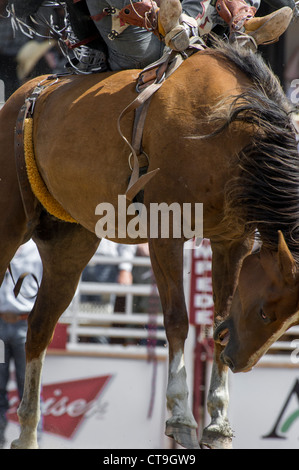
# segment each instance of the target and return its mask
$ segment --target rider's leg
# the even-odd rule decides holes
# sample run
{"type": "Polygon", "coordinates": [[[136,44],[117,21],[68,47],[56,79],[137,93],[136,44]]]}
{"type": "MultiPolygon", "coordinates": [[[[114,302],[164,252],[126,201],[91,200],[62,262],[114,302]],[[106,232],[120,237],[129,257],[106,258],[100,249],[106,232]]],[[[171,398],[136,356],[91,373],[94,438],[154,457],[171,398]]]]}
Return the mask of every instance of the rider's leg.
{"type": "Polygon", "coordinates": [[[124,24],[119,17],[119,13],[128,3],[130,8],[130,0],[106,0],[104,4],[105,8],[103,10],[103,2],[100,0],[86,0],[90,16],[95,24],[108,49],[108,60],[109,66],[113,71],[124,69],[143,68],[160,58],[163,52],[163,45],[156,36],[149,31],[142,29],[132,22],[129,29],[128,24],[124,24]]]}
{"type": "Polygon", "coordinates": [[[133,10],[129,4],[121,10],[120,17],[126,24],[133,24],[143,27],[148,27],[147,19],[153,17],[155,21],[150,24],[152,31],[171,48],[175,50],[183,50],[188,47],[190,37],[207,34],[217,25],[230,26],[230,40],[240,39],[245,40],[244,44],[252,44],[254,50],[258,45],[274,42],[285,32],[296,10],[294,0],[266,0],[275,8],[279,8],[268,16],[260,18],[255,18],[256,12],[260,5],[260,0],[207,0],[203,3],[196,0],[183,0],[181,4],[179,0],[160,0],[160,9],[156,6],[153,10],[153,2],[149,2],[146,11],[139,11],[136,3],[133,10]],[[195,25],[194,18],[197,24],[195,25]]]}
{"type": "Polygon", "coordinates": [[[204,2],[204,8],[202,3],[195,0],[182,0],[183,11],[187,14],[196,18],[199,35],[202,36],[212,31],[215,26],[218,25],[229,27],[231,41],[237,40],[245,45],[250,44],[254,50],[259,44],[265,44],[277,41],[281,35],[285,32],[293,16],[296,16],[295,4],[294,0],[265,0],[275,11],[269,15],[262,17],[254,17],[260,5],[261,0],[212,0],[204,2]]]}
{"type": "MultiPolygon", "coordinates": [[[[198,26],[194,16],[187,14],[184,10],[184,0],[182,4],[177,0],[162,0],[160,3],[160,7],[158,17],[159,32],[164,39],[166,45],[171,48],[178,51],[182,51],[188,48],[191,37],[198,36],[198,26]]],[[[196,13],[197,9],[194,10],[196,13]]]]}
{"type": "Polygon", "coordinates": [[[254,44],[254,48],[262,44],[268,44],[277,41],[282,34],[286,31],[293,17],[293,9],[284,4],[289,4],[295,7],[293,0],[274,0],[276,5],[282,5],[282,7],[270,14],[264,17],[255,17],[257,7],[250,5],[243,0],[217,0],[215,5],[217,13],[229,26],[230,30],[230,38],[233,42],[235,40],[248,41],[254,44]]]}

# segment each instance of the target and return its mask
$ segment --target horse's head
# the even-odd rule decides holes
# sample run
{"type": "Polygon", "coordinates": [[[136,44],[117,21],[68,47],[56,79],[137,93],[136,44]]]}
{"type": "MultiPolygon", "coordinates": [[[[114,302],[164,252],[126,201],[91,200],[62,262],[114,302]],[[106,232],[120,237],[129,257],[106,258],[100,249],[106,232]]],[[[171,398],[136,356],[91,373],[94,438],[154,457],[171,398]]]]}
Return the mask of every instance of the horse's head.
{"type": "Polygon", "coordinates": [[[281,232],[279,232],[278,252],[274,252],[264,248],[258,253],[249,255],[244,261],[240,274],[238,286],[232,304],[231,312],[228,318],[216,328],[214,336],[215,341],[225,346],[221,358],[234,372],[246,371],[251,369],[275,341],[290,327],[299,323],[299,271],[281,232]]]}

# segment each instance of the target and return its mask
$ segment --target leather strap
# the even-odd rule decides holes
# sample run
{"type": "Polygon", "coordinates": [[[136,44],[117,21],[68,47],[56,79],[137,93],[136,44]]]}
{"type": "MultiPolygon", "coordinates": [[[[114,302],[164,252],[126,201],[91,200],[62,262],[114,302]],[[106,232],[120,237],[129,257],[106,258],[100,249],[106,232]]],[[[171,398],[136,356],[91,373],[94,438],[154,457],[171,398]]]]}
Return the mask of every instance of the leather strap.
{"type": "MultiPolygon", "coordinates": [[[[37,278],[34,273],[26,272],[20,275],[17,281],[15,281],[12,271],[11,266],[11,264],[9,264],[8,269],[10,275],[14,286],[13,292],[16,299],[18,296],[22,286],[24,279],[29,275],[31,275],[36,283],[37,285],[38,290],[39,288],[39,283],[37,278]]],[[[31,296],[27,297],[23,295],[23,297],[30,299],[31,299],[35,298],[37,294],[33,295],[35,296],[31,296]]]]}
{"type": "Polygon", "coordinates": [[[5,323],[14,324],[20,321],[27,320],[30,312],[29,313],[19,314],[11,312],[7,313],[0,313],[0,317],[5,323]]]}
{"type": "Polygon", "coordinates": [[[245,22],[249,19],[254,17],[256,12],[256,8],[248,5],[244,0],[216,0],[216,9],[219,15],[230,27],[231,32],[241,31],[245,22]]]}
{"type": "Polygon", "coordinates": [[[29,97],[27,98],[18,115],[16,123],[14,142],[15,158],[17,174],[21,196],[23,203],[24,209],[27,219],[27,226],[30,228],[35,225],[39,215],[36,210],[38,206],[39,202],[35,196],[28,178],[25,159],[24,138],[24,124],[26,118],[33,115],[33,113],[36,101],[40,94],[48,85],[43,84],[43,82],[47,83],[48,80],[56,79],[52,84],[56,82],[57,77],[53,76],[49,76],[39,84],[35,88],[29,97]]]}
{"type": "Polygon", "coordinates": [[[139,177],[139,162],[138,157],[139,149],[133,147],[133,146],[124,135],[121,130],[120,123],[123,116],[132,111],[133,111],[143,104],[163,85],[163,81],[159,83],[154,83],[150,85],[141,92],[133,102],[132,102],[123,110],[118,119],[117,126],[120,134],[129,147],[133,156],[133,169],[129,183],[126,193],[126,198],[131,202],[136,195],[150,180],[159,170],[159,168],[156,169],[139,177]]]}
{"type": "Polygon", "coordinates": [[[129,4],[122,8],[119,13],[119,19],[125,23],[145,28],[150,31],[151,31],[159,37],[157,13],[159,9],[155,1],[151,0],[145,0],[129,4]]]}
{"type": "Polygon", "coordinates": [[[26,165],[25,161],[24,140],[24,122],[29,113],[30,107],[31,109],[31,104],[29,100],[27,100],[20,110],[17,120],[16,124],[15,133],[15,143],[14,145],[17,174],[20,190],[21,195],[26,216],[27,217],[28,225],[32,224],[36,217],[36,209],[38,202],[33,192],[30,184],[28,179],[26,165]]]}
{"type": "MultiPolygon", "coordinates": [[[[33,278],[37,286],[37,291],[39,288],[39,283],[37,278],[34,273],[26,272],[19,276],[13,291],[16,298],[19,294],[24,280],[28,275],[31,275],[33,278]]],[[[32,299],[36,297],[38,295],[36,294],[32,296],[22,296],[28,299],[32,299]]]]}
{"type": "Polygon", "coordinates": [[[107,16],[111,16],[111,8],[104,8],[102,12],[98,14],[93,15],[90,17],[93,21],[97,22],[101,20],[105,17],[107,16]]]}
{"type": "MultiPolygon", "coordinates": [[[[154,94],[163,85],[166,76],[168,76],[174,72],[184,60],[181,55],[176,53],[175,51],[167,52],[163,58],[158,61],[159,67],[156,73],[156,80],[141,91],[139,95],[123,110],[118,119],[117,125],[119,133],[129,147],[133,156],[133,169],[126,193],[126,198],[130,201],[132,201],[138,192],[161,170],[157,168],[139,177],[139,161],[138,157],[142,151],[142,143],[141,145],[144,125],[151,98],[154,94]],[[137,110],[138,108],[137,116],[138,120],[137,125],[135,124],[133,132],[132,145],[123,134],[121,130],[120,123],[123,116],[129,112],[137,110]],[[167,73],[164,72],[167,68],[167,73]]],[[[157,66],[157,63],[153,63],[149,68],[153,66],[157,66]]]]}

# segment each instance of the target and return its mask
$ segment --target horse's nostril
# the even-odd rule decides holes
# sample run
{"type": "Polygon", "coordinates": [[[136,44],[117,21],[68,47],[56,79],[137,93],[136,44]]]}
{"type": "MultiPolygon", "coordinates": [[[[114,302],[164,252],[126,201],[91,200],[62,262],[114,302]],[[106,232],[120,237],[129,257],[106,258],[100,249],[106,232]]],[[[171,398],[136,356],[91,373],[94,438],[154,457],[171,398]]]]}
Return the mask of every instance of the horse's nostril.
{"type": "Polygon", "coordinates": [[[218,337],[217,340],[222,346],[226,346],[228,343],[230,335],[228,328],[226,328],[224,329],[218,333],[218,337]]]}
{"type": "Polygon", "coordinates": [[[222,353],[221,358],[224,364],[228,366],[233,372],[235,368],[235,366],[232,360],[231,359],[231,358],[224,354],[223,355],[222,353]]]}

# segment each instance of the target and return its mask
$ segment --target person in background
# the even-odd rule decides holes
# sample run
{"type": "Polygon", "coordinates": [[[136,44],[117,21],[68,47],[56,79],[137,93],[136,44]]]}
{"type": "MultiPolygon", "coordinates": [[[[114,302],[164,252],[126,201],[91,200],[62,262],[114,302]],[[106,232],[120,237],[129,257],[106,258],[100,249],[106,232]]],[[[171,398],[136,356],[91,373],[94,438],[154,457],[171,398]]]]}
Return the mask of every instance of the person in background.
{"type": "MultiPolygon", "coordinates": [[[[3,80],[5,88],[5,101],[25,82],[30,79],[40,75],[64,72],[64,64],[62,61],[62,55],[57,45],[57,41],[40,38],[36,39],[31,39],[22,33],[20,29],[13,30],[11,18],[8,18],[5,9],[7,4],[7,0],[0,0],[0,79],[3,80]]],[[[57,10],[42,7],[40,10],[42,15],[58,15],[57,10]]],[[[38,32],[46,37],[49,31],[45,29],[38,32]]]]}
{"type": "MultiPolygon", "coordinates": [[[[135,284],[154,284],[153,274],[151,266],[134,266],[133,271],[133,279],[135,284]]],[[[139,313],[148,313],[149,298],[145,296],[134,296],[133,302],[134,312],[139,313]]],[[[147,242],[143,244],[138,244],[137,249],[136,256],[141,257],[145,257],[149,258],[150,254],[149,253],[149,247],[147,242]]]]}
{"type": "Polygon", "coordinates": [[[38,289],[42,276],[42,263],[35,243],[31,240],[19,247],[9,267],[11,272],[7,271],[0,289],[0,338],[4,344],[4,362],[0,364],[0,448],[3,448],[5,444],[5,432],[7,425],[7,412],[9,408],[9,404],[7,392],[7,388],[10,376],[10,366],[12,361],[14,362],[17,387],[20,400],[22,398],[24,385],[26,360],[25,355],[25,346],[27,331],[27,318],[33,307],[35,302],[38,289]],[[17,298],[14,293],[14,287],[20,276],[24,276],[22,284],[17,298]]]}
{"type": "MultiPolygon", "coordinates": [[[[21,85],[17,75],[17,66],[16,57],[19,51],[28,40],[28,38],[20,31],[13,31],[10,19],[4,16],[0,16],[0,79],[4,81],[5,89],[5,100],[7,100],[14,91],[21,85]]],[[[0,0],[0,15],[6,15],[5,14],[6,0],[0,0]]]]}
{"type": "Polygon", "coordinates": [[[41,36],[38,36],[34,39],[29,39],[19,51],[16,58],[17,64],[17,73],[19,80],[22,84],[30,79],[40,75],[60,73],[65,73],[65,62],[57,41],[53,39],[48,39],[50,33],[48,25],[53,22],[61,28],[63,27],[63,18],[64,10],[61,8],[42,6],[38,10],[38,15],[43,18],[44,18],[45,24],[36,25],[36,32],[41,36]]]}
{"type": "MultiPolygon", "coordinates": [[[[117,283],[125,285],[131,285],[133,280],[132,271],[132,264],[131,262],[136,253],[137,247],[134,245],[118,244],[103,238],[95,255],[99,255],[113,257],[119,257],[126,260],[118,264],[95,264],[91,262],[84,270],[82,274],[82,281],[86,282],[117,283]]],[[[80,300],[84,302],[101,302],[101,296],[88,296],[84,295],[80,300]]]]}

